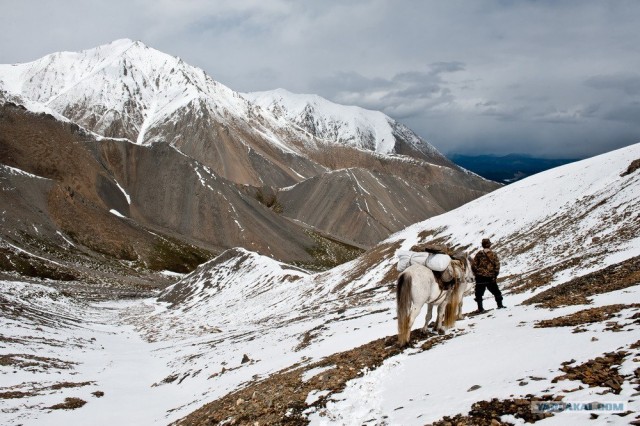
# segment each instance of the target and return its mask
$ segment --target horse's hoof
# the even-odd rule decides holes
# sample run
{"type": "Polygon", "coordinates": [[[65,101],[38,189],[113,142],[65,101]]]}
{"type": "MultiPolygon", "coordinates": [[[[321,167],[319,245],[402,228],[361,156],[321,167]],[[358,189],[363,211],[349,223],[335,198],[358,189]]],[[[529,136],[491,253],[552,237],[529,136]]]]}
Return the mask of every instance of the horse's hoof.
{"type": "Polygon", "coordinates": [[[439,335],[443,335],[445,334],[445,330],[441,329],[439,329],[438,332],[439,335]]]}

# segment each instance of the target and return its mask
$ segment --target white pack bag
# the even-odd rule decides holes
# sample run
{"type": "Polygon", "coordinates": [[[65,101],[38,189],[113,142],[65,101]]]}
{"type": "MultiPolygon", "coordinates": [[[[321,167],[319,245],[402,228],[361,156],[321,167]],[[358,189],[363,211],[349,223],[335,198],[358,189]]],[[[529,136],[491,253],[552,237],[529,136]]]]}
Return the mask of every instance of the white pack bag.
{"type": "Polygon", "coordinates": [[[449,267],[451,260],[450,256],[443,254],[436,254],[425,252],[399,251],[395,253],[398,258],[397,269],[400,273],[413,264],[420,264],[434,271],[440,272],[444,271],[449,267]]]}

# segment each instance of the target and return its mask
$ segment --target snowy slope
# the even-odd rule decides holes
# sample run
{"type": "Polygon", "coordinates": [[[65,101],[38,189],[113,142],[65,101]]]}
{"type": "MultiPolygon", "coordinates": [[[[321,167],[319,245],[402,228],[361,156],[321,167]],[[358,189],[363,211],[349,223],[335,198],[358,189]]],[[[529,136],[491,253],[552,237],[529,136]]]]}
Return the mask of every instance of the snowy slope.
{"type": "MultiPolygon", "coordinates": [[[[309,368],[298,382],[278,382],[277,386],[307,389],[304,383],[319,383],[314,390],[297,391],[303,405],[284,406],[282,413],[304,416],[314,424],[422,424],[467,411],[476,400],[550,394],[574,401],[623,401],[634,414],[625,418],[602,412],[597,421],[626,425],[640,410],[631,381],[638,362],[631,344],[640,339],[640,324],[629,317],[639,309],[628,305],[615,319],[622,331],[612,332],[610,323],[600,322],[585,325],[579,334],[570,327],[536,328],[536,322],[580,311],[588,306],[576,305],[552,310],[520,303],[533,295],[576,277],[640,255],[640,170],[621,177],[633,159],[640,158],[639,144],[549,171],[501,189],[464,206],[400,231],[356,260],[323,273],[310,274],[244,250],[229,251],[179,281],[160,298],[79,308],[106,315],[101,321],[82,323],[82,328],[60,323],[55,332],[74,338],[95,334],[97,346],[107,342],[107,336],[94,331],[107,324],[111,333],[122,333],[119,340],[103,347],[120,352],[104,352],[105,359],[118,358],[98,369],[89,357],[85,362],[78,348],[54,349],[57,357],[80,361],[74,381],[96,380],[95,388],[109,389],[101,399],[93,399],[78,390],[77,395],[89,399],[86,406],[70,412],[39,410],[45,403],[37,399],[5,400],[6,408],[0,415],[5,422],[32,424],[98,424],[135,419],[138,424],[164,424],[183,417],[208,402],[215,401],[240,388],[246,388],[249,400],[235,396],[225,418],[229,421],[255,405],[257,422],[275,396],[253,388],[282,369],[309,368]],[[328,357],[395,334],[395,251],[409,249],[415,244],[438,239],[475,249],[483,236],[490,236],[502,258],[506,309],[458,322],[451,338],[425,351],[420,346],[436,337],[418,339],[416,346],[398,353],[390,351],[383,363],[361,368],[358,349],[331,359],[329,366],[314,364],[328,357]],[[587,386],[574,380],[553,382],[552,378],[562,375],[561,363],[573,359],[576,365],[620,348],[634,354],[623,359],[619,372],[628,375],[619,394],[599,395],[605,388],[587,386]],[[360,372],[342,388],[323,388],[317,377],[338,374],[339,368],[360,372]],[[119,371],[138,367],[140,377],[116,396],[112,383],[119,371]],[[134,392],[138,407],[126,405],[123,411],[113,412],[123,392],[134,392]],[[552,270],[543,282],[522,289],[523,283],[533,272],[552,270]],[[140,335],[147,343],[135,339],[132,353],[122,349],[121,343],[140,335]],[[36,409],[18,410],[25,401],[36,409]],[[101,421],[100,413],[110,413],[108,421],[101,421]]],[[[629,287],[591,297],[592,307],[640,301],[640,282],[629,287]]],[[[31,350],[19,337],[33,334],[36,326],[24,329],[11,326],[11,341],[3,343],[2,354],[31,350]]],[[[565,413],[543,420],[541,424],[585,424],[590,413],[565,413]]],[[[3,368],[2,393],[24,380],[22,374],[3,368]]],[[[23,294],[19,283],[3,283],[15,288],[15,299],[29,307],[32,298],[23,294]]],[[[51,381],[52,374],[45,371],[32,374],[30,381],[51,381]]],[[[469,312],[476,308],[467,296],[463,310],[469,312]]],[[[47,401],[63,399],[61,394],[52,392],[47,401]]],[[[3,323],[11,316],[3,310],[3,323]]],[[[421,317],[413,328],[423,326],[421,317]]],[[[54,329],[44,327],[43,336],[54,329]]],[[[512,416],[502,419],[518,423],[512,416]]],[[[75,395],[72,388],[63,395],[75,395]]]]}
{"type": "MultiPolygon", "coordinates": [[[[293,311],[287,322],[282,318],[269,324],[278,328],[278,334],[297,329],[300,311],[309,325],[307,333],[311,334],[314,359],[323,355],[328,348],[333,352],[349,347],[354,347],[373,339],[394,333],[394,302],[386,284],[393,284],[395,276],[395,250],[405,250],[422,241],[420,234],[435,233],[425,238],[446,237],[460,244],[476,246],[483,235],[491,236],[496,242],[496,249],[503,255],[504,287],[517,287],[522,276],[572,259],[580,260],[560,268],[549,285],[559,284],[570,278],[640,254],[638,223],[620,219],[639,216],[640,177],[638,173],[620,177],[631,161],[640,156],[640,144],[557,169],[502,189],[458,209],[418,224],[396,234],[362,257],[328,272],[300,279],[296,287],[297,296],[288,294],[289,301],[299,298],[299,308],[293,311]],[[599,236],[601,244],[589,244],[593,236],[599,236]],[[530,234],[534,233],[539,245],[531,245],[530,234]],[[516,233],[524,235],[519,240],[508,240],[516,233]],[[484,229],[478,229],[478,224],[486,224],[484,229]],[[336,320],[343,309],[343,319],[336,320]],[[527,250],[515,250],[530,245],[527,250]]],[[[572,334],[569,330],[533,329],[533,321],[576,311],[584,307],[564,308],[558,311],[544,311],[531,307],[513,306],[529,297],[530,293],[506,296],[511,311],[495,313],[500,323],[496,326],[484,318],[461,324],[462,330],[454,345],[435,348],[431,361],[438,367],[454,360],[456,365],[466,365],[450,377],[444,369],[431,380],[430,375],[418,366],[425,363],[426,354],[415,357],[410,366],[406,355],[390,358],[382,367],[349,384],[345,393],[335,395],[325,410],[310,415],[314,423],[354,424],[387,416],[389,424],[420,424],[467,410],[473,401],[490,396],[502,397],[540,391],[550,386],[550,379],[560,374],[560,363],[573,358],[584,361],[639,339],[640,331],[636,324],[627,334],[610,334],[589,345],[583,343],[602,331],[603,325],[593,325],[593,332],[581,335],[572,334]],[[503,357],[507,349],[495,341],[514,342],[515,351],[508,356],[516,362],[504,364],[487,363],[487,370],[475,370],[472,363],[477,353],[489,360],[503,357]],[[548,379],[527,386],[520,386],[519,379],[538,375],[548,379]],[[483,386],[483,391],[470,395],[467,391],[474,383],[483,386]],[[535,354],[531,366],[524,368],[519,360],[535,354]],[[541,341],[547,341],[558,350],[549,355],[541,341]],[[425,418],[425,404],[429,405],[429,416],[425,418]],[[446,392],[437,392],[447,382],[446,392]],[[406,410],[396,410],[399,406],[411,407],[406,410]]],[[[638,292],[637,287],[596,297],[594,306],[633,300],[638,292]]],[[[278,337],[288,358],[294,341],[278,337]]],[[[594,391],[589,390],[577,396],[583,398],[593,397],[594,391]]],[[[561,383],[556,389],[570,388],[569,384],[561,383]]],[[[466,311],[474,309],[467,300],[466,311]]],[[[274,305],[278,298],[266,298],[274,305]]],[[[423,326],[420,319],[414,326],[423,326]]]]}
{"type": "Polygon", "coordinates": [[[384,154],[393,154],[398,153],[397,144],[403,142],[420,152],[430,156],[444,158],[433,146],[406,127],[379,111],[369,110],[355,106],[340,105],[329,101],[317,95],[309,94],[294,94],[282,88],[270,91],[246,93],[243,96],[279,117],[283,117],[304,129],[318,138],[384,154]]]}
{"type": "Polygon", "coordinates": [[[621,176],[633,160],[640,158],[640,143],[608,153],[547,171],[515,183],[471,202],[451,212],[410,227],[386,240],[390,242],[401,241],[403,248],[409,247],[420,232],[431,231],[434,239],[441,239],[460,246],[477,246],[481,238],[488,237],[495,243],[495,247],[505,252],[504,275],[529,272],[552,266],[572,258],[583,272],[605,266],[627,257],[640,255],[640,235],[637,231],[640,196],[637,173],[621,176]]]}

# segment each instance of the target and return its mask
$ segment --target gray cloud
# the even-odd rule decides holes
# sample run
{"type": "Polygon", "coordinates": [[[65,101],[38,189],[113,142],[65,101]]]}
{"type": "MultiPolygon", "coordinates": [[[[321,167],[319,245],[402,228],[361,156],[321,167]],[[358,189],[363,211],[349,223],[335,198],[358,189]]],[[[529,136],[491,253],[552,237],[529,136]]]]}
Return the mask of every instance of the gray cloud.
{"type": "Polygon", "coordinates": [[[628,104],[615,106],[608,111],[604,116],[605,119],[609,120],[626,122],[630,124],[637,124],[640,119],[640,102],[636,101],[628,104]]]}
{"type": "Polygon", "coordinates": [[[591,88],[617,90],[630,95],[635,95],[640,94],[640,74],[621,74],[619,75],[601,75],[592,77],[586,80],[585,84],[591,88]]]}
{"type": "Polygon", "coordinates": [[[464,70],[464,64],[457,61],[451,62],[440,62],[428,65],[424,71],[406,71],[395,75],[387,79],[380,77],[368,78],[354,72],[348,73],[338,73],[331,77],[326,77],[319,79],[313,83],[313,87],[338,102],[356,104],[371,109],[380,110],[398,119],[406,118],[434,108],[440,104],[452,101],[451,93],[443,76],[449,73],[464,70]]]}
{"type": "Polygon", "coordinates": [[[138,39],[155,48],[183,58],[187,62],[205,69],[212,77],[238,91],[266,90],[279,87],[302,93],[317,93],[334,101],[378,109],[408,125],[444,152],[526,153],[571,157],[592,155],[640,140],[640,34],[636,28],[640,17],[640,2],[625,0],[615,2],[587,1],[524,1],[482,0],[471,2],[359,0],[355,1],[263,0],[114,0],[107,2],[78,0],[16,1],[0,0],[3,36],[0,40],[0,63],[28,62],[53,51],[86,49],[122,37],[138,39]]]}

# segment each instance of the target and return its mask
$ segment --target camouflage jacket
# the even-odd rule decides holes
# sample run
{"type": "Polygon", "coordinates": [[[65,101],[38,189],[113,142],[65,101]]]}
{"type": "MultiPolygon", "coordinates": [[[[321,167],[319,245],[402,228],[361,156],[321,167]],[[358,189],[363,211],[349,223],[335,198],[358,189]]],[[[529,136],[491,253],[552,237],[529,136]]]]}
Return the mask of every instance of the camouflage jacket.
{"type": "Polygon", "coordinates": [[[478,276],[490,278],[495,278],[498,276],[500,268],[500,262],[498,257],[491,249],[483,249],[476,254],[472,262],[472,270],[475,275],[478,276]]]}

